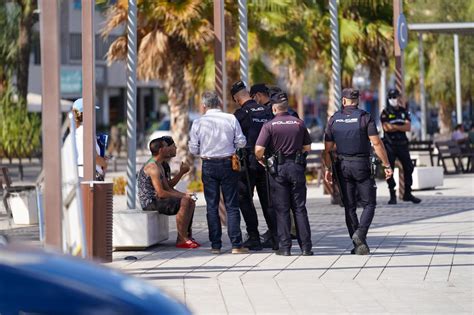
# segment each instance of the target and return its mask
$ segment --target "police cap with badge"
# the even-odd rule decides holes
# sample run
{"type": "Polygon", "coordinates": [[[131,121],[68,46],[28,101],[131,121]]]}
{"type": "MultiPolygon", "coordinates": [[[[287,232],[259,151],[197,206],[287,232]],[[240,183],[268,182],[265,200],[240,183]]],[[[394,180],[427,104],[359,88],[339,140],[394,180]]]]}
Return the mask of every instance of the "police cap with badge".
{"type": "Polygon", "coordinates": [[[239,80],[240,81],[235,82],[232,86],[230,91],[231,93],[232,99],[235,101],[234,95],[241,91],[242,90],[246,89],[246,87],[245,83],[239,80]]]}

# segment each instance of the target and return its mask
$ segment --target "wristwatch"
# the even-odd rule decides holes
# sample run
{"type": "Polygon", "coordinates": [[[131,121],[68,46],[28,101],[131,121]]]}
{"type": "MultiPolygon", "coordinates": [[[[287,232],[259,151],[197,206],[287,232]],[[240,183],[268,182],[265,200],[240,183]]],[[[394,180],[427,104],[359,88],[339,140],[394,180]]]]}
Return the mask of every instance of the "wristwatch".
{"type": "Polygon", "coordinates": [[[325,167],[325,171],[331,172],[332,170],[332,169],[326,166],[325,167]]]}
{"type": "Polygon", "coordinates": [[[383,165],[383,168],[386,169],[391,169],[391,166],[389,165],[387,166],[383,165]]]}

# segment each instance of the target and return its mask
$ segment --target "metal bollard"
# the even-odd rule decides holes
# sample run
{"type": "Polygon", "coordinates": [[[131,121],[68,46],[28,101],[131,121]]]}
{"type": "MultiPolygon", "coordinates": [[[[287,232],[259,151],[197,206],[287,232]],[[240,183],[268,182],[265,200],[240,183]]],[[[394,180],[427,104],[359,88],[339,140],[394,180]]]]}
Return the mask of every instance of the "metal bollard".
{"type": "Polygon", "coordinates": [[[112,253],[113,211],[113,183],[109,182],[89,181],[80,183],[83,195],[84,216],[87,246],[87,257],[97,259],[103,262],[112,262],[112,253]]]}

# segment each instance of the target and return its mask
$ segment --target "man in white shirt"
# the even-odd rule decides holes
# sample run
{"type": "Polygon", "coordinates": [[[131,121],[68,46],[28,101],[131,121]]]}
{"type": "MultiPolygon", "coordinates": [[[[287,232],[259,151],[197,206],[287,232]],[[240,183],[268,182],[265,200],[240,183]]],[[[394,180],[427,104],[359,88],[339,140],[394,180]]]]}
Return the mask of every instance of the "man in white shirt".
{"type": "Polygon", "coordinates": [[[192,154],[202,158],[202,178],[207,208],[207,217],[210,242],[211,240],[212,253],[219,254],[222,246],[222,229],[218,211],[220,192],[222,190],[226,206],[228,235],[232,244],[232,254],[248,253],[248,249],[242,246],[242,235],[240,227],[240,218],[238,194],[238,188],[239,172],[232,170],[232,156],[238,148],[243,148],[246,144],[246,139],[237,120],[234,115],[222,112],[216,92],[204,92],[201,103],[206,113],[193,123],[190,134],[189,149],[192,154]]]}
{"type": "MultiPolygon", "coordinates": [[[[78,175],[81,181],[84,176],[84,167],[83,136],[83,99],[79,97],[73,104],[73,111],[76,129],[75,134],[75,138],[77,154],[78,175]]],[[[98,144],[96,140],[95,144],[96,154],[96,173],[103,177],[107,168],[107,162],[105,158],[99,155],[100,149],[98,144]]],[[[95,108],[98,109],[97,105],[95,108]]]]}

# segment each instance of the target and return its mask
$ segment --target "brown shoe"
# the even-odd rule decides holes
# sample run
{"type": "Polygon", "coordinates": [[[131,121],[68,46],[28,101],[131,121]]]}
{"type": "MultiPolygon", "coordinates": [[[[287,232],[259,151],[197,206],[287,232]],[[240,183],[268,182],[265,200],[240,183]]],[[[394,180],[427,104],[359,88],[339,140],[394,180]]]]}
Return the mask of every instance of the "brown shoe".
{"type": "Polygon", "coordinates": [[[239,247],[241,248],[232,248],[232,254],[247,254],[249,253],[249,249],[244,247],[239,247]]]}
{"type": "Polygon", "coordinates": [[[221,253],[221,249],[219,248],[212,248],[211,251],[212,254],[216,254],[217,255],[221,253]]]}

